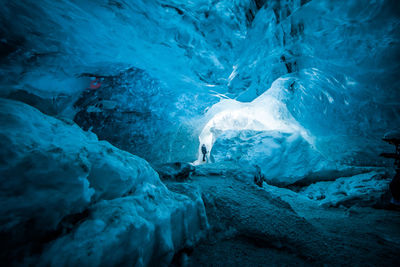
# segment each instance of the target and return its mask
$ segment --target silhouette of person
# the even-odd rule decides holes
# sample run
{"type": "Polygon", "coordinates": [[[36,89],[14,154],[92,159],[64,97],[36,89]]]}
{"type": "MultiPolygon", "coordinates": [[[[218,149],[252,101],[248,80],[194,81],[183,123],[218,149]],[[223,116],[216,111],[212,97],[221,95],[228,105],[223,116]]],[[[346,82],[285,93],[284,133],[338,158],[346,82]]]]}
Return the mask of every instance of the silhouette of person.
{"type": "Polygon", "coordinates": [[[390,183],[389,187],[393,198],[391,202],[394,204],[399,205],[400,205],[400,169],[396,169],[396,174],[390,183]]]}
{"type": "Polygon", "coordinates": [[[201,148],[201,149],[203,156],[203,161],[207,161],[206,160],[207,149],[204,143],[201,148]]]}

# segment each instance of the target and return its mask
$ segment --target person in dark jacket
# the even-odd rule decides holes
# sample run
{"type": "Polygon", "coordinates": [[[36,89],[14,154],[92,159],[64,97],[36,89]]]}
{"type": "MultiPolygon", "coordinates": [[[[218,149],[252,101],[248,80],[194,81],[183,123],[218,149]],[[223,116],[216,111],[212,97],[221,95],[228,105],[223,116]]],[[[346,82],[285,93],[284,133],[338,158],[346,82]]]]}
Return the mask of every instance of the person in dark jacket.
{"type": "Polygon", "coordinates": [[[201,149],[203,156],[203,162],[206,161],[207,148],[206,147],[204,143],[201,148],[201,149]]]}
{"type": "Polygon", "coordinates": [[[396,153],[381,153],[381,156],[395,160],[395,164],[394,162],[396,173],[389,186],[391,193],[392,196],[391,203],[400,206],[400,132],[396,131],[392,131],[387,133],[386,133],[384,137],[383,136],[383,141],[387,142],[390,144],[394,145],[396,147],[395,152],[396,153]]]}
{"type": "Polygon", "coordinates": [[[393,198],[391,202],[394,204],[399,205],[400,205],[400,169],[398,168],[394,177],[390,183],[389,187],[393,198]]]}

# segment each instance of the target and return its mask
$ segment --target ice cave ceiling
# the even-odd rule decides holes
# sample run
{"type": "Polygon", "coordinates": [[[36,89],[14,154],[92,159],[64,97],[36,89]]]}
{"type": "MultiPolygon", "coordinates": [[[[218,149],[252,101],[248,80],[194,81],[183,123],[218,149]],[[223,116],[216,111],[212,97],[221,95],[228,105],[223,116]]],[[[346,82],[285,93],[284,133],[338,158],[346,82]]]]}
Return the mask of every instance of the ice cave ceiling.
{"type": "Polygon", "coordinates": [[[222,99],[234,99],[241,102],[250,102],[268,91],[275,81],[274,98],[283,103],[295,121],[314,138],[316,147],[335,160],[351,160],[360,164],[370,164],[380,160],[375,156],[383,145],[378,141],[384,132],[400,126],[399,45],[400,35],[399,18],[400,8],[397,0],[357,1],[301,0],[199,0],[193,1],[147,0],[127,1],[103,0],[77,1],[26,0],[22,1],[4,1],[0,7],[1,41],[1,95],[27,102],[48,114],[73,119],[85,130],[89,129],[118,147],[130,151],[151,161],[191,161],[195,159],[199,143],[198,136],[215,114],[210,108],[222,99]],[[96,77],[101,84],[99,88],[91,88],[96,77]]]}

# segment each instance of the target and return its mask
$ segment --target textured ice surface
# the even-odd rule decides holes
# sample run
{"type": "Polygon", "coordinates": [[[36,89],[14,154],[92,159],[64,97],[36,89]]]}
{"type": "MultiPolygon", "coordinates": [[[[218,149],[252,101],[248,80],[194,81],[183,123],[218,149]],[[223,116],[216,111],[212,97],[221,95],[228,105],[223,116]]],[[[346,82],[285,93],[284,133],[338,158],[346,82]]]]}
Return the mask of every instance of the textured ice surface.
{"type": "MultiPolygon", "coordinates": [[[[235,57],[233,52],[244,37],[247,30],[246,10],[256,8],[252,1],[219,1],[216,5],[209,1],[65,1],[27,1],[19,2],[6,2],[0,7],[2,28],[4,35],[0,44],[5,48],[0,68],[5,75],[1,76],[1,95],[7,95],[12,91],[22,89],[47,99],[51,99],[57,111],[72,118],[79,110],[70,108],[90,84],[90,77],[106,77],[99,90],[114,91],[129,90],[138,97],[126,107],[126,100],[131,99],[125,95],[118,93],[111,99],[118,102],[116,116],[111,118],[106,123],[107,111],[103,119],[105,126],[111,128],[117,126],[130,124],[129,130],[134,129],[134,143],[126,145],[130,138],[124,138],[122,142],[115,141],[113,135],[92,124],[95,133],[121,148],[137,153],[152,161],[195,160],[196,150],[191,147],[192,142],[197,148],[196,131],[197,125],[191,119],[200,115],[206,107],[218,101],[218,97],[213,96],[216,89],[226,92],[225,81],[229,75],[235,57]],[[151,87],[147,83],[161,81],[161,93],[146,95],[141,94],[151,87]],[[143,70],[148,76],[127,77],[131,68],[143,70]],[[162,138],[154,141],[153,136],[162,133],[162,138]],[[119,116],[118,112],[130,112],[129,115],[119,116]],[[190,136],[189,140],[181,141],[182,136],[190,136]],[[164,110],[163,103],[168,103],[168,109],[164,110]],[[181,156],[175,148],[186,153],[181,156]]],[[[95,99],[99,101],[100,96],[96,95],[95,99]]]]}
{"type": "Polygon", "coordinates": [[[245,168],[255,165],[259,166],[268,181],[280,184],[290,184],[302,179],[307,176],[323,171],[335,170],[336,166],[331,162],[328,161],[316,150],[300,135],[295,133],[283,133],[276,131],[248,131],[227,131],[218,137],[213,147],[211,157],[217,162],[229,161],[240,164],[245,168]]]}
{"type": "MultiPolygon", "coordinates": [[[[232,99],[224,99],[210,108],[205,116],[208,121],[202,130],[199,137],[200,145],[205,144],[208,151],[213,152],[213,147],[214,143],[220,135],[227,131],[275,131],[284,133],[300,135],[311,147],[313,143],[313,138],[293,117],[282,100],[284,99],[280,93],[281,87],[279,83],[274,83],[273,87],[251,102],[247,103],[240,102],[232,99]]],[[[199,157],[195,164],[201,163],[202,161],[199,145],[199,157]]],[[[235,142],[230,144],[232,149],[241,144],[235,142]]],[[[224,149],[229,149],[229,147],[224,147],[224,149]]]]}
{"type": "Polygon", "coordinates": [[[97,134],[100,139],[105,139],[117,147],[130,152],[152,162],[186,161],[189,159],[194,160],[197,143],[197,136],[195,132],[189,132],[193,127],[185,117],[197,110],[202,108],[203,104],[199,103],[192,105],[187,102],[187,98],[182,96],[177,92],[172,91],[163,83],[151,77],[143,70],[134,68],[115,76],[104,77],[100,89],[87,91],[74,103],[77,113],[74,117],[74,121],[85,130],[89,130],[97,134]]]}
{"type": "Polygon", "coordinates": [[[368,1],[282,1],[269,2],[258,13],[244,42],[242,53],[235,65],[235,77],[230,84],[232,91],[244,90],[239,99],[248,101],[261,94],[279,77],[290,78],[289,82],[280,90],[287,95],[286,104],[293,117],[316,137],[316,145],[328,155],[336,160],[346,159],[356,164],[375,164],[379,160],[376,156],[383,147],[379,140],[387,129],[398,128],[400,124],[398,111],[400,95],[398,75],[399,71],[400,8],[397,2],[392,0],[368,1]]]}
{"type": "Polygon", "coordinates": [[[28,105],[14,101],[0,99],[0,154],[1,200],[2,207],[0,211],[1,231],[9,234],[9,248],[5,252],[9,258],[26,253],[30,243],[46,240],[46,236],[52,235],[55,240],[45,245],[42,263],[56,266],[65,265],[89,264],[93,266],[122,264],[145,265],[154,260],[154,264],[170,261],[175,250],[190,244],[199,238],[200,231],[206,227],[204,208],[199,196],[189,197],[170,192],[160,181],[157,173],[143,159],[118,149],[104,141],[98,141],[95,135],[81,130],[78,126],[71,122],[66,123],[43,114],[28,105]],[[69,228],[70,233],[63,236],[65,224],[72,224],[69,228]],[[74,216],[81,219],[74,222],[69,220],[74,216]]]}
{"type": "Polygon", "coordinates": [[[354,204],[361,205],[367,205],[376,203],[387,190],[390,182],[383,174],[375,171],[367,173],[361,174],[350,177],[346,177],[340,178],[334,181],[318,182],[309,186],[304,190],[299,193],[311,199],[316,201],[321,205],[329,206],[348,205],[354,204]]]}
{"type": "Polygon", "coordinates": [[[186,246],[192,246],[200,237],[199,229],[206,229],[205,213],[203,204],[199,194],[192,200],[185,196],[166,191],[164,188],[158,188],[153,185],[144,185],[142,189],[137,192],[132,196],[101,201],[90,208],[91,216],[70,233],[51,243],[41,259],[44,265],[58,266],[62,265],[73,266],[80,264],[94,266],[113,266],[117,265],[128,266],[148,266],[152,265],[163,266],[168,265],[176,251],[186,246]]]}
{"type": "MultiPolygon", "coordinates": [[[[221,79],[228,77],[235,58],[234,51],[240,41],[244,39],[248,25],[246,15],[248,9],[255,9],[255,5],[250,1],[219,1],[215,3],[209,0],[195,1],[73,1],[62,1],[56,2],[48,0],[39,2],[29,0],[21,2],[8,2],[1,6],[2,20],[6,37],[3,41],[6,47],[13,47],[6,52],[14,53],[13,57],[27,65],[30,69],[19,83],[29,85],[35,89],[54,92],[69,92],[72,88],[79,89],[75,75],[85,72],[92,73],[115,74],[124,69],[134,66],[148,71],[151,76],[165,81],[176,90],[184,90],[190,88],[207,89],[204,84],[209,83],[215,86],[222,83],[221,79]],[[51,86],[49,79],[60,86],[51,86]]],[[[22,70],[10,65],[2,67],[11,75],[4,80],[13,83],[22,70]]]]}
{"type": "MultiPolygon", "coordinates": [[[[129,106],[123,100],[133,98],[118,92],[113,100],[118,102],[116,114],[107,120],[107,111],[101,110],[105,128],[129,124],[129,129],[139,129],[144,135],[135,134],[134,142],[125,137],[118,143],[114,136],[95,123],[91,125],[97,134],[121,148],[134,151],[137,146],[152,161],[193,161],[196,157],[197,137],[208,122],[202,118],[206,109],[226,97],[248,102],[267,91],[275,80],[282,77],[288,80],[278,89],[286,95],[285,105],[297,122],[314,136],[318,149],[332,159],[360,165],[377,165],[383,162],[376,155],[383,149],[388,149],[378,140],[387,130],[398,127],[400,120],[398,109],[400,96],[399,91],[399,6],[396,0],[362,1],[342,1],[338,3],[327,0],[315,1],[289,0],[267,1],[231,1],[225,0],[169,1],[39,1],[28,0],[24,1],[7,1],[0,7],[3,36],[0,43],[4,52],[1,56],[1,95],[7,95],[11,91],[22,89],[52,101],[59,113],[71,116],[80,111],[100,111],[90,108],[92,104],[73,110],[71,106],[90,83],[90,77],[105,77],[107,81],[97,90],[110,92],[133,89],[140,97],[129,106]],[[143,95],[140,87],[148,89],[152,80],[160,82],[161,93],[143,95]],[[132,77],[126,74],[133,68],[142,70],[148,75],[132,77]],[[152,120],[138,123],[147,113],[152,120]],[[117,113],[131,111],[130,119],[117,113]],[[168,147],[168,152],[162,154],[163,147],[168,147]]],[[[95,102],[101,102],[100,96],[93,91],[95,102]]]]}

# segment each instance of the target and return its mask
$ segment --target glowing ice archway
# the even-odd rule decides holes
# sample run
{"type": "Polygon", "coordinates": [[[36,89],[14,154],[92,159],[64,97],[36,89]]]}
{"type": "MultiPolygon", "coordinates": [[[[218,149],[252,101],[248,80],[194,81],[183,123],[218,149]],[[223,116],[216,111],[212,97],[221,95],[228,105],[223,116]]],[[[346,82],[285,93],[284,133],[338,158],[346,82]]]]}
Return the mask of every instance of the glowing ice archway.
{"type": "Polygon", "coordinates": [[[313,138],[307,132],[293,117],[287,109],[285,104],[274,96],[275,90],[269,90],[248,104],[231,99],[224,99],[211,107],[207,114],[211,118],[204,127],[199,136],[200,145],[198,151],[198,158],[193,164],[197,165],[203,163],[201,149],[202,144],[206,145],[209,157],[215,141],[222,132],[229,130],[244,130],[267,131],[277,131],[291,133],[298,133],[307,141],[313,145],[313,138]]]}

